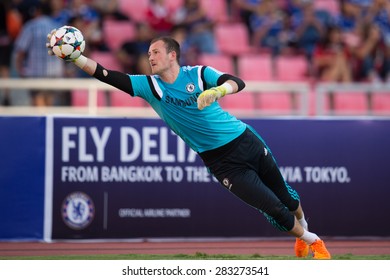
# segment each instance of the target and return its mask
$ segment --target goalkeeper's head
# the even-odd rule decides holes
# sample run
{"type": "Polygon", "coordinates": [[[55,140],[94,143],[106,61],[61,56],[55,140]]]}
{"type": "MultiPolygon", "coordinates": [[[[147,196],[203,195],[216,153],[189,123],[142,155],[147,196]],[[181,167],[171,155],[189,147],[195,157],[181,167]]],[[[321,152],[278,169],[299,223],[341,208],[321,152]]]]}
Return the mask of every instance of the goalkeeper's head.
{"type": "Polygon", "coordinates": [[[167,53],[174,52],[176,53],[176,60],[179,65],[180,63],[180,54],[181,56],[180,49],[180,45],[176,40],[171,37],[167,36],[164,36],[153,39],[151,42],[151,45],[159,41],[165,42],[164,43],[166,50],[167,53]]]}

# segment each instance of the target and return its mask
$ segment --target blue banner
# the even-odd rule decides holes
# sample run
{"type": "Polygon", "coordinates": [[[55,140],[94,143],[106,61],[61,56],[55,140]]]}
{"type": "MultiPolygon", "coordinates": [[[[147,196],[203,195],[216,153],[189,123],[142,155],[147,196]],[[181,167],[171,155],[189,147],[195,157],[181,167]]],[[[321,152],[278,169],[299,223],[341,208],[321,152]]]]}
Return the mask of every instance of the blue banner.
{"type": "Polygon", "coordinates": [[[390,210],[388,199],[390,194],[388,170],[388,160],[390,156],[390,119],[358,119],[340,120],[324,119],[322,120],[291,120],[287,121],[279,120],[250,121],[269,143],[287,181],[299,191],[302,201],[311,229],[321,235],[334,236],[390,236],[390,225],[387,221],[390,210]]]}
{"type": "MultiPolygon", "coordinates": [[[[207,171],[199,157],[192,151],[158,119],[37,117],[0,117],[0,240],[22,240],[143,238],[264,237],[285,236],[270,225],[262,215],[238,199],[217,183],[207,171]]],[[[324,119],[249,119],[245,120],[260,133],[271,149],[285,178],[299,193],[311,229],[322,236],[390,236],[390,226],[387,215],[390,211],[388,180],[388,159],[390,155],[390,120],[380,119],[346,119],[342,120],[324,119]]]]}
{"type": "Polygon", "coordinates": [[[43,236],[44,189],[45,161],[45,117],[0,117],[0,229],[0,240],[12,239],[41,240],[43,236]]]}
{"type": "MultiPolygon", "coordinates": [[[[214,237],[242,235],[242,230],[229,222],[233,219],[241,219],[242,211],[254,219],[262,220],[261,215],[246,207],[223,188],[217,184],[202,163],[199,157],[191,150],[159,120],[129,119],[59,119],[54,120],[53,227],[52,237],[56,239],[73,238],[133,238],[156,237],[214,237]]],[[[255,234],[255,229],[245,235],[255,234]]],[[[258,223],[254,228],[261,229],[258,223]]],[[[250,222],[246,221],[248,227],[250,222]]]]}
{"type": "MultiPolygon", "coordinates": [[[[260,213],[242,202],[217,183],[207,171],[199,157],[191,150],[159,120],[152,119],[100,118],[54,118],[53,129],[53,181],[52,226],[51,239],[129,238],[150,238],[243,237],[286,236],[269,225],[260,213]]],[[[389,156],[390,122],[386,120],[287,120],[267,119],[263,120],[247,120],[264,138],[272,150],[287,181],[300,193],[304,209],[312,230],[323,236],[390,236],[390,226],[386,221],[390,207],[386,200],[390,192],[386,184],[386,163],[389,156]]]]}

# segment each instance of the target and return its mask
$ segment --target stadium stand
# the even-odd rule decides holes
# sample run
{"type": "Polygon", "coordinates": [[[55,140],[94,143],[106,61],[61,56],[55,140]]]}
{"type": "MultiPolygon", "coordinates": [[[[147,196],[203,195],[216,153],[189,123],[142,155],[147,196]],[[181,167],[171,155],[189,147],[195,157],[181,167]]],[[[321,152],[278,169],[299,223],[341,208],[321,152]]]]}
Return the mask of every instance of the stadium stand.
{"type": "Polygon", "coordinates": [[[229,21],[230,21],[227,4],[225,0],[201,0],[201,4],[204,9],[205,9],[207,16],[211,19],[216,23],[225,23],[229,21]]]}
{"type": "Polygon", "coordinates": [[[220,71],[232,74],[235,74],[234,65],[233,61],[229,55],[221,54],[210,54],[202,53],[204,54],[200,54],[198,60],[199,64],[204,65],[208,65],[213,67],[219,70],[220,71]]]}
{"type": "Polygon", "coordinates": [[[126,0],[119,0],[119,4],[121,11],[127,15],[132,20],[133,20],[137,22],[144,22],[146,19],[146,11],[149,4],[149,0],[134,0],[130,1],[126,0]]]}
{"type": "Polygon", "coordinates": [[[249,113],[253,112],[256,108],[258,108],[254,93],[244,91],[239,94],[234,95],[229,95],[229,98],[223,98],[219,100],[219,102],[223,108],[236,110],[240,110],[244,112],[249,113]]]}
{"type": "Polygon", "coordinates": [[[313,3],[315,9],[320,10],[326,11],[330,14],[334,16],[340,15],[338,14],[340,13],[339,6],[339,1],[335,0],[314,0],[313,3]]]}
{"type": "Polygon", "coordinates": [[[362,92],[345,92],[341,94],[334,94],[333,99],[334,104],[334,108],[333,113],[336,115],[362,115],[367,114],[368,110],[368,101],[367,94],[362,92]]]}
{"type": "MultiPolygon", "coordinates": [[[[71,91],[71,105],[77,107],[84,107],[88,106],[89,98],[89,93],[87,90],[83,89],[75,89],[71,91]]],[[[99,107],[103,107],[107,106],[107,96],[105,95],[105,91],[101,90],[97,90],[97,106],[99,107]]]]}
{"type": "Polygon", "coordinates": [[[250,45],[250,41],[249,36],[247,29],[243,23],[238,22],[234,23],[221,23],[215,26],[214,30],[216,38],[216,42],[219,49],[222,53],[235,56],[242,55],[253,51],[250,45]]]}
{"type": "Polygon", "coordinates": [[[121,91],[117,90],[114,90],[109,92],[110,100],[110,105],[113,107],[145,107],[146,103],[143,99],[139,98],[133,98],[127,94],[121,91]]]}
{"type": "MultiPolygon", "coordinates": [[[[359,81],[355,81],[350,89],[334,90],[332,95],[327,94],[327,90],[320,92],[316,86],[322,82],[314,76],[309,76],[309,63],[306,57],[299,55],[288,55],[282,54],[272,57],[269,50],[252,47],[250,35],[246,26],[235,9],[234,1],[218,0],[199,0],[209,18],[215,22],[214,33],[219,52],[218,54],[200,54],[197,58],[197,63],[212,66],[221,71],[238,75],[246,81],[265,82],[259,89],[249,87],[241,94],[220,100],[221,104],[230,108],[249,110],[257,110],[286,113],[291,112],[302,104],[299,95],[289,92],[288,83],[302,82],[310,86],[307,112],[312,116],[317,114],[350,115],[390,115],[390,93],[383,90],[376,91],[374,87],[367,92],[355,87],[361,85],[359,81]],[[282,84],[287,86],[268,91],[268,83],[282,84]]],[[[136,38],[136,22],[145,22],[146,16],[146,11],[152,0],[140,0],[134,1],[118,0],[121,12],[129,16],[130,20],[115,20],[111,17],[104,18],[102,22],[102,31],[110,52],[93,51],[87,55],[114,70],[123,70],[114,53],[125,41],[136,38]]],[[[126,106],[141,107],[145,105],[141,100],[129,98],[125,95],[111,89],[98,87],[97,106],[106,106],[121,107],[126,106]]],[[[322,11],[333,17],[340,15],[340,2],[336,0],[317,0],[312,2],[316,11],[322,11]]],[[[87,90],[71,87],[71,106],[89,106],[87,90]]],[[[172,10],[176,10],[184,4],[184,0],[165,0],[165,4],[172,10]]],[[[287,11],[290,7],[288,0],[274,0],[282,11],[287,11]]],[[[381,85],[386,85],[386,78],[384,74],[381,85]]]]}
{"type": "Polygon", "coordinates": [[[120,71],[122,70],[121,66],[119,62],[116,58],[111,52],[97,51],[92,51],[90,55],[91,58],[97,61],[102,65],[113,70],[116,70],[120,71]]]}
{"type": "Polygon", "coordinates": [[[274,79],[272,56],[268,54],[246,54],[238,57],[237,60],[238,75],[243,79],[246,80],[270,81],[274,79]]]}
{"type": "Polygon", "coordinates": [[[308,81],[308,65],[307,60],[304,56],[298,55],[281,55],[275,58],[276,80],[283,81],[297,82],[308,81]]]}
{"type": "MultiPolygon", "coordinates": [[[[295,55],[281,55],[273,59],[275,70],[273,80],[281,82],[307,82],[308,80],[307,74],[308,68],[306,57],[295,55]]],[[[265,92],[260,94],[258,103],[259,109],[279,114],[288,114],[296,111],[301,105],[298,96],[294,92],[286,91],[278,91],[274,92],[265,92]]],[[[261,70],[264,72],[273,70],[261,70]]],[[[271,65],[267,66],[271,68],[271,65]]]]}
{"type": "Polygon", "coordinates": [[[133,40],[136,35],[136,28],[134,23],[130,21],[121,21],[109,19],[103,20],[103,32],[106,44],[107,44],[111,51],[117,51],[121,47],[124,42],[133,40]]]}
{"type": "Polygon", "coordinates": [[[165,5],[166,3],[167,7],[173,11],[175,11],[183,5],[184,1],[185,0],[165,0],[165,5]]]}
{"type": "Polygon", "coordinates": [[[383,115],[389,115],[390,113],[390,91],[388,92],[375,92],[371,94],[371,104],[372,114],[383,115]]]}
{"type": "Polygon", "coordinates": [[[258,108],[268,114],[284,114],[282,115],[291,114],[293,111],[295,106],[293,105],[294,100],[291,96],[292,94],[288,92],[265,92],[258,95],[258,108]]]}
{"type": "MultiPolygon", "coordinates": [[[[237,68],[239,76],[246,81],[273,81],[272,60],[271,55],[251,54],[245,54],[247,55],[242,55],[237,58],[237,68]]],[[[249,106],[240,106],[248,109],[257,109],[274,110],[273,106],[266,100],[266,96],[270,95],[269,93],[259,92],[252,92],[245,90],[241,93],[247,100],[247,102],[253,102],[253,108],[251,103],[249,106]]],[[[232,102],[231,106],[238,106],[232,102]]],[[[227,107],[230,107],[230,104],[226,104],[227,107]]],[[[237,100],[237,104],[239,104],[237,100]]]]}

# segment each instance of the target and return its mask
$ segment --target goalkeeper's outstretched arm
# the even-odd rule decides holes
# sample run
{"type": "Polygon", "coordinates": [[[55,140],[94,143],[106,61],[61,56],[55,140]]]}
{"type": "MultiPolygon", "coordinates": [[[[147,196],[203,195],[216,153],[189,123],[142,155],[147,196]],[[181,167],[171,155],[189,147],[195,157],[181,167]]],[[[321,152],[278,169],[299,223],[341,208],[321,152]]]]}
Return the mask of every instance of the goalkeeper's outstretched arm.
{"type": "MultiPolygon", "coordinates": [[[[119,89],[128,93],[133,96],[134,95],[132,87],[131,82],[127,74],[117,71],[110,70],[103,67],[98,63],[92,59],[82,55],[81,55],[76,59],[72,61],[72,62],[89,75],[98,79],[101,81],[111,85],[119,89]]],[[[48,51],[49,55],[54,55],[49,43],[47,43],[48,51]]],[[[53,30],[48,36],[48,41],[50,42],[51,37],[55,30],[53,30]]]]}
{"type": "Polygon", "coordinates": [[[89,75],[94,77],[101,81],[109,84],[123,91],[128,93],[133,96],[134,95],[132,87],[131,82],[127,74],[117,71],[106,69],[101,65],[92,59],[86,57],[82,55],[74,61],[74,64],[81,68],[85,72],[89,75]]]}
{"type": "Polygon", "coordinates": [[[81,56],[72,62],[76,65],[90,76],[94,76],[95,73],[97,68],[98,63],[95,61],[82,55],[81,56]]]}
{"type": "Polygon", "coordinates": [[[117,71],[106,69],[101,65],[92,59],[86,57],[82,55],[73,62],[85,72],[90,75],[105,83],[109,84],[125,92],[130,94],[131,96],[135,96],[132,88],[131,81],[127,74],[117,71]]]}

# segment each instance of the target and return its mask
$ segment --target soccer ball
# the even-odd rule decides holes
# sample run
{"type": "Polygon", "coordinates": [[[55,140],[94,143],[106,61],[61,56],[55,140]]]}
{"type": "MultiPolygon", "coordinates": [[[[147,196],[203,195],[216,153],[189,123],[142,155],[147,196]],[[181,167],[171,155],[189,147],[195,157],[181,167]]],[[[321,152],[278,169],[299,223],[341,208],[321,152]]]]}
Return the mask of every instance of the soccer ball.
{"type": "Polygon", "coordinates": [[[85,48],[85,41],[81,31],[74,27],[70,26],[63,26],[55,31],[50,40],[50,45],[54,54],[59,57],[66,61],[73,61],[79,57],[83,52],[85,48]]]}

